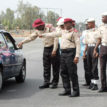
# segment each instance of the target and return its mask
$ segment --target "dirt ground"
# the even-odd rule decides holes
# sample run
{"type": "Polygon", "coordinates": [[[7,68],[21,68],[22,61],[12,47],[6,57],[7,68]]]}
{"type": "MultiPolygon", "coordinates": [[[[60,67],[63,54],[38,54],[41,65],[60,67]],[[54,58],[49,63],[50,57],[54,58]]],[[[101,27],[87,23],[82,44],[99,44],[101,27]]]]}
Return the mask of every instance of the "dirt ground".
{"type": "Polygon", "coordinates": [[[30,35],[34,30],[12,30],[8,32],[14,37],[26,37],[30,35]]]}

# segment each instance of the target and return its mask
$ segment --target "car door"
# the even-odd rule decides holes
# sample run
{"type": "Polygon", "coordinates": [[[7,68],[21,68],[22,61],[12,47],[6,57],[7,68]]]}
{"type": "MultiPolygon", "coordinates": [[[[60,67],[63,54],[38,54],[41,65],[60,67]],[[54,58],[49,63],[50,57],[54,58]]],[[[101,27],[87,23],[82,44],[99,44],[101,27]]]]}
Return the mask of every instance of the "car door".
{"type": "Polygon", "coordinates": [[[4,36],[9,50],[10,56],[10,65],[12,69],[12,76],[16,75],[20,70],[21,63],[20,59],[19,59],[21,55],[18,50],[15,44],[15,40],[13,39],[9,33],[4,33],[4,36]]]}
{"type": "Polygon", "coordinates": [[[10,76],[11,76],[12,72],[12,69],[10,65],[10,59],[11,55],[8,49],[8,47],[4,38],[3,33],[0,33],[0,62],[1,60],[0,64],[4,65],[3,66],[3,77],[6,78],[10,76]]]}

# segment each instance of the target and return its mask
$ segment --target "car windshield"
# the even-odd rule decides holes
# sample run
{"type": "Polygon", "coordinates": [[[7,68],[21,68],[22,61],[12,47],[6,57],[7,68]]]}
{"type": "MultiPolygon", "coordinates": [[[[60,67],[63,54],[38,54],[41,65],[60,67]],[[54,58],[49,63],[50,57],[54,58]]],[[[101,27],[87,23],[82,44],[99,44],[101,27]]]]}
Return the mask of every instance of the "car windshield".
{"type": "Polygon", "coordinates": [[[0,49],[6,49],[7,47],[4,39],[1,33],[0,34],[0,49]]]}

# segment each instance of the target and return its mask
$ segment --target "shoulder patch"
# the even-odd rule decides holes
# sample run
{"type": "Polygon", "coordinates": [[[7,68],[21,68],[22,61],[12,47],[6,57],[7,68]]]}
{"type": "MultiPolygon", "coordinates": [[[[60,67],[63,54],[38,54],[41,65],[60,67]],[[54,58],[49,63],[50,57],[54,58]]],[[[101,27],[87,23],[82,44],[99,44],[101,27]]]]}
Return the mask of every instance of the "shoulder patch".
{"type": "Polygon", "coordinates": [[[71,32],[76,32],[77,34],[78,30],[74,28],[69,31],[71,32]]]}
{"type": "Polygon", "coordinates": [[[74,32],[78,32],[78,30],[74,28],[74,30],[73,28],[74,32]]]}
{"type": "Polygon", "coordinates": [[[54,26],[51,24],[46,24],[47,29],[48,28],[52,28],[54,26]]]}

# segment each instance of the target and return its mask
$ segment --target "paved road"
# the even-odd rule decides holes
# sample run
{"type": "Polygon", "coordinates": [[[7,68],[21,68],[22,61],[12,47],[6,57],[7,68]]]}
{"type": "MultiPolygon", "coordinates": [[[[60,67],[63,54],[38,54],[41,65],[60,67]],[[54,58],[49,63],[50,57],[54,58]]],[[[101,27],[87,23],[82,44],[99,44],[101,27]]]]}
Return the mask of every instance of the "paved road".
{"type": "MultiPolygon", "coordinates": [[[[38,89],[39,85],[43,83],[43,76],[42,58],[42,54],[43,48],[42,43],[40,39],[36,39],[38,40],[34,41],[31,43],[24,45],[23,51],[27,59],[27,78],[25,83],[21,84],[17,84],[14,79],[9,80],[5,83],[3,91],[0,94],[0,107],[107,107],[107,93],[100,94],[96,91],[93,92],[86,88],[81,85],[84,83],[84,76],[82,60],[81,58],[79,65],[78,63],[78,72],[80,84],[81,96],[77,98],[62,97],[58,96],[58,92],[59,93],[63,91],[61,79],[60,81],[58,89],[50,89],[40,90],[38,89]]],[[[16,39],[19,41],[22,39],[16,39]]]]}

